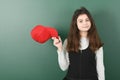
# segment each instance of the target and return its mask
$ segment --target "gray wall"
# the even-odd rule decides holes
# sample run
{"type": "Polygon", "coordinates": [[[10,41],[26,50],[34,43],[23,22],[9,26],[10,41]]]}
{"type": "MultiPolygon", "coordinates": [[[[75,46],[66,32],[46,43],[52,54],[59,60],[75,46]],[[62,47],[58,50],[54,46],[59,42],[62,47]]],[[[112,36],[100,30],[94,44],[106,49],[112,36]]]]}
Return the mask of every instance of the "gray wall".
{"type": "Polygon", "coordinates": [[[59,34],[62,38],[63,41],[67,35],[69,28],[70,23],[74,10],[82,6],[85,6],[91,13],[92,14],[97,26],[97,28],[101,38],[105,45],[104,46],[104,56],[106,75],[106,80],[119,80],[120,78],[119,73],[120,75],[120,69],[119,71],[120,65],[119,59],[120,53],[120,35],[119,37],[120,31],[120,17],[119,0],[0,0],[0,80],[62,80],[66,72],[61,71],[58,65],[58,63],[56,49],[52,44],[52,40],[47,41],[45,44],[39,44],[32,40],[30,34],[31,29],[36,25],[39,24],[48,25],[53,27],[57,29],[59,33],[59,34]]]}

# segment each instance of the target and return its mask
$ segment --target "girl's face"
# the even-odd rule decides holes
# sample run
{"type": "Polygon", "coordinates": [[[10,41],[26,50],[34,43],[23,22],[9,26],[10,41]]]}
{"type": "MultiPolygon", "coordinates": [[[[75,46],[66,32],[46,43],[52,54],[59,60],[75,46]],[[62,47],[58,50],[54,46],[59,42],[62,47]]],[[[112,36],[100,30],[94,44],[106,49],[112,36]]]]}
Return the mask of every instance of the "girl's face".
{"type": "Polygon", "coordinates": [[[91,24],[90,20],[86,14],[82,14],[78,16],[77,21],[77,26],[81,33],[82,32],[86,32],[91,28],[91,24]]]}

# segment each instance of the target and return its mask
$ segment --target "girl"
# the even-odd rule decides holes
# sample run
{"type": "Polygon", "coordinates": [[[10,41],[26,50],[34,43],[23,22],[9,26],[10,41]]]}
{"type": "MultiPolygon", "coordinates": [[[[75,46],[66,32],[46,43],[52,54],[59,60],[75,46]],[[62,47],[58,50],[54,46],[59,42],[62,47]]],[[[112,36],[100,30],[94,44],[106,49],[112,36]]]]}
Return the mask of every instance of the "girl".
{"type": "Polygon", "coordinates": [[[63,46],[62,43],[61,38],[58,39],[54,37],[52,37],[54,46],[56,46],[58,50],[57,49],[58,56],[58,60],[60,68],[64,71],[68,69],[67,73],[64,79],[62,80],[105,80],[104,68],[103,57],[103,44],[100,39],[97,32],[95,23],[94,22],[92,17],[87,9],[83,7],[80,7],[82,8],[76,10],[73,15],[71,24],[69,33],[67,39],[65,40],[63,46]]]}

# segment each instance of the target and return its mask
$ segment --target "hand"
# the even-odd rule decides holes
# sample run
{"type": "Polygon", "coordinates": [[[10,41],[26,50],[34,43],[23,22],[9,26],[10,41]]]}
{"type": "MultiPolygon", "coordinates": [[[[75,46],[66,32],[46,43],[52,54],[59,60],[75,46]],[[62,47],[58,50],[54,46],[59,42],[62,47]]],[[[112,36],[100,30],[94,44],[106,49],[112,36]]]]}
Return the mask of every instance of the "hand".
{"type": "Polygon", "coordinates": [[[57,47],[59,51],[62,51],[62,41],[60,37],[60,35],[58,38],[54,37],[52,37],[53,41],[53,45],[57,47]]]}

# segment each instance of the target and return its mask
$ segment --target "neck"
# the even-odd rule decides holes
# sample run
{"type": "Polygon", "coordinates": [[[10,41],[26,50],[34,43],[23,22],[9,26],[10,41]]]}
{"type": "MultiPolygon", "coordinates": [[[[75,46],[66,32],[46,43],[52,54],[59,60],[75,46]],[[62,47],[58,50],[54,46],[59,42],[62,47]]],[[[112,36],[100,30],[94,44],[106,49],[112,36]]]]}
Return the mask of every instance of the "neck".
{"type": "Polygon", "coordinates": [[[87,37],[87,32],[80,32],[80,36],[83,37],[87,37]]]}

